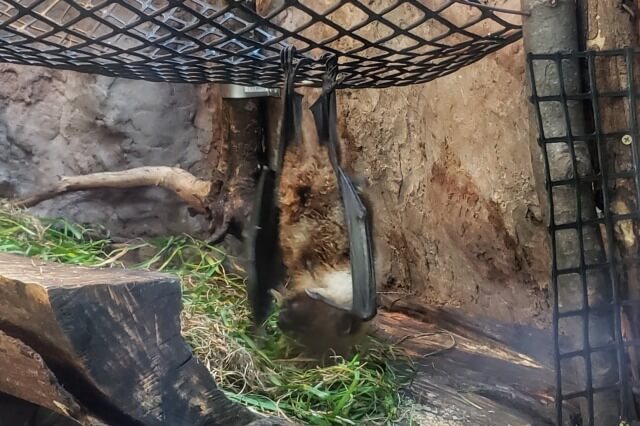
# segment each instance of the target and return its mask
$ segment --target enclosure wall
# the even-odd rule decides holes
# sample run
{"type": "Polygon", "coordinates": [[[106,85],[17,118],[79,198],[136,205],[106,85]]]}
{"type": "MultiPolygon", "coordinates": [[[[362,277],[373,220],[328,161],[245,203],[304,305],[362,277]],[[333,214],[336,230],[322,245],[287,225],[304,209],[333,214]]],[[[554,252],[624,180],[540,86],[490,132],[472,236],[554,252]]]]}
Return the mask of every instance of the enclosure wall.
{"type": "MultiPolygon", "coordinates": [[[[210,176],[209,148],[212,141],[221,135],[212,118],[217,114],[219,101],[207,86],[176,85],[127,80],[25,66],[0,64],[0,197],[20,196],[38,190],[61,175],[77,175],[93,172],[122,170],[129,167],[162,165],[182,167],[205,178],[210,176]]],[[[136,189],[112,191],[95,191],[64,196],[36,207],[33,211],[48,215],[63,215],[77,220],[103,224],[119,235],[136,235],[199,230],[201,224],[187,214],[186,208],[175,195],[160,189],[136,189]]]]}
{"type": "MultiPolygon", "coordinates": [[[[425,301],[463,307],[468,311],[512,322],[548,321],[547,287],[549,279],[547,237],[535,188],[528,140],[529,128],[524,57],[520,41],[460,71],[424,85],[401,88],[338,91],[339,132],[345,144],[345,156],[353,170],[370,178],[376,234],[388,263],[388,290],[416,293],[425,301]]],[[[135,82],[56,71],[5,65],[0,68],[0,188],[24,195],[58,175],[122,169],[141,165],[178,164],[207,178],[206,167],[215,167],[215,155],[207,154],[209,143],[221,137],[215,120],[217,100],[205,87],[135,82]]],[[[123,192],[72,194],[41,205],[39,214],[63,214],[77,220],[100,222],[127,234],[195,229],[183,206],[179,206],[173,196],[159,190],[147,191],[132,190],[123,192]]],[[[519,2],[510,0],[500,6],[519,9],[519,2]]]]}

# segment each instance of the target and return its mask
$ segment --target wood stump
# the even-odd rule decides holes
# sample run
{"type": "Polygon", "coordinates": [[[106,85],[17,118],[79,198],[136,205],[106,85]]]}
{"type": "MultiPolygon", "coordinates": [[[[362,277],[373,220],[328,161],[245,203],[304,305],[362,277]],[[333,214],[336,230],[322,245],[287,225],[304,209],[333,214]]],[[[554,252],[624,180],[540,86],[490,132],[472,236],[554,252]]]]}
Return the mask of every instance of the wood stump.
{"type": "Polygon", "coordinates": [[[0,389],[1,393],[29,402],[67,419],[69,424],[135,426],[225,425],[278,424],[277,420],[263,419],[247,409],[228,400],[218,388],[209,372],[193,355],[180,333],[181,290],[179,281],[173,276],[151,272],[104,268],[100,269],[49,263],[22,256],[0,254],[0,389]]]}

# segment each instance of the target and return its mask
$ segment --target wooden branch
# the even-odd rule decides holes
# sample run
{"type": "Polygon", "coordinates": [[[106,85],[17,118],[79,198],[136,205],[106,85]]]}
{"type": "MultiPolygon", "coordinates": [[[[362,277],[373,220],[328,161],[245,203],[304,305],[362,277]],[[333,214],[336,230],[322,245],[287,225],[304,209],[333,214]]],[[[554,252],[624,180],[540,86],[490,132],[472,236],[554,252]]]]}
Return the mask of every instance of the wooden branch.
{"type": "Polygon", "coordinates": [[[158,166],[156,167],[143,167],[114,172],[95,173],[78,176],[62,176],[58,182],[50,188],[18,201],[16,205],[24,207],[31,207],[41,202],[69,192],[84,190],[108,188],[128,188],[150,186],[159,186],[174,192],[191,207],[199,213],[207,213],[205,200],[209,194],[211,187],[211,182],[199,179],[190,173],[177,167],[158,166]]]}
{"type": "MultiPolygon", "coordinates": [[[[0,254],[0,329],[14,339],[18,339],[40,355],[59,383],[83,409],[106,424],[158,426],[179,425],[247,425],[261,417],[231,401],[217,388],[211,375],[193,355],[180,333],[181,288],[177,278],[164,274],[130,270],[80,267],[48,263],[21,256],[0,254]]],[[[22,378],[38,366],[37,357],[26,358],[22,364],[12,363],[17,355],[8,355],[0,345],[0,390],[34,402],[47,403],[39,389],[44,389],[46,378],[44,372],[32,380],[34,386],[12,379],[12,370],[22,378]]],[[[77,413],[76,406],[62,394],[57,400],[72,413],[77,413]]],[[[55,381],[48,392],[58,391],[55,381]]]]}

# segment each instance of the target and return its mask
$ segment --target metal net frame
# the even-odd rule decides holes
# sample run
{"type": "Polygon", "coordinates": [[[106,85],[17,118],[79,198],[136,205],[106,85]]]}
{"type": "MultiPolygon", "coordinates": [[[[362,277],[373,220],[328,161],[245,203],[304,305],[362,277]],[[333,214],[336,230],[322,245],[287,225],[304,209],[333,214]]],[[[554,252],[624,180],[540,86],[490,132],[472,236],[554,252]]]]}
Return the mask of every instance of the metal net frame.
{"type": "Polygon", "coordinates": [[[640,268],[638,233],[640,226],[640,151],[639,143],[640,48],[614,50],[528,55],[528,66],[531,83],[531,99],[537,116],[538,142],[544,158],[550,239],[552,252],[553,331],[556,371],[556,404],[558,425],[599,425],[598,416],[602,410],[616,410],[621,425],[637,418],[639,352],[640,268]],[[571,417],[571,404],[580,407],[581,421],[571,417]],[[614,69],[621,73],[615,79],[602,77],[614,69]]]}
{"type": "Polygon", "coordinates": [[[287,46],[295,46],[298,53],[310,59],[298,76],[297,85],[321,86],[324,69],[323,54],[335,54],[339,59],[341,79],[338,87],[345,88],[402,86],[427,82],[454,72],[521,38],[521,12],[492,7],[475,1],[455,0],[275,0],[271,1],[213,0],[0,0],[0,62],[40,66],[140,80],[193,83],[222,83],[279,88],[283,80],[278,54],[287,46]]]}

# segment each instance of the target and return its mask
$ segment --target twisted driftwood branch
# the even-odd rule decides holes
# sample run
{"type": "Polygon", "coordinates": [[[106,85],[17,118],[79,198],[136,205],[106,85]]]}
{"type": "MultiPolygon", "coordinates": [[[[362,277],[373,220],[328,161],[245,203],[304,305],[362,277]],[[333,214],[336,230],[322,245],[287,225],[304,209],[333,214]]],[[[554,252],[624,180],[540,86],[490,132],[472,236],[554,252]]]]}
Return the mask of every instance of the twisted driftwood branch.
{"type": "Polygon", "coordinates": [[[191,207],[199,213],[204,213],[208,212],[205,200],[211,190],[211,182],[199,179],[187,171],[176,167],[158,166],[154,167],[141,167],[120,171],[95,173],[78,176],[62,176],[57,183],[42,192],[36,193],[16,202],[17,206],[32,207],[44,201],[66,193],[84,190],[110,188],[117,188],[121,189],[148,186],[159,186],[167,189],[175,193],[191,207]]]}

